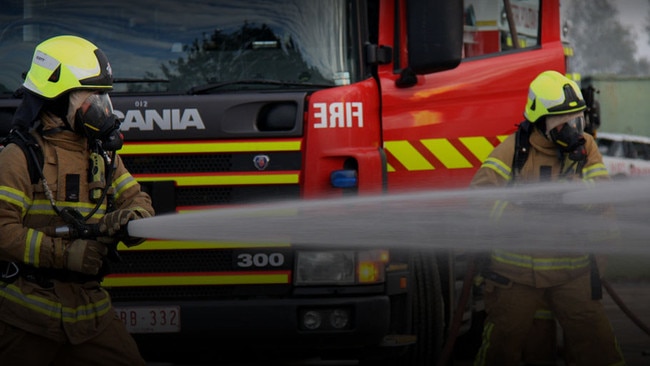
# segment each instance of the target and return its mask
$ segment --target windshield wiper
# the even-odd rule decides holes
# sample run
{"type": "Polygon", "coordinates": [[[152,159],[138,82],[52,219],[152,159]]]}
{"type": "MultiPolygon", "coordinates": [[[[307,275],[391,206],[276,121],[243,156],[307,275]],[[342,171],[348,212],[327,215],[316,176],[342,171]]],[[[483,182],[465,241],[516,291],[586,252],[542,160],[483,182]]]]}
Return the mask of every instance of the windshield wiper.
{"type": "Polygon", "coordinates": [[[190,88],[187,93],[192,95],[205,93],[209,91],[233,85],[275,85],[279,86],[302,87],[308,87],[329,88],[334,85],[306,83],[293,82],[277,80],[257,79],[247,79],[245,80],[234,80],[215,83],[211,83],[190,88]]]}

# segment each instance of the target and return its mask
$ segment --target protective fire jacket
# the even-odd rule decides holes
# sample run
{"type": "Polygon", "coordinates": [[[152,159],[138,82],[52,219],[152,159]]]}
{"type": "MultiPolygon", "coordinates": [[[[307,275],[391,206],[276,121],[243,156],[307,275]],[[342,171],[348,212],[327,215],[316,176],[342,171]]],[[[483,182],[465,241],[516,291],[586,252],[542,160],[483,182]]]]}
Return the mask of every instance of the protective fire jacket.
{"type": "MultiPolygon", "coordinates": [[[[12,276],[13,267],[9,267],[5,276],[12,278],[0,280],[0,320],[29,332],[38,334],[57,341],[79,344],[93,337],[103,330],[114,316],[109,296],[97,280],[87,279],[75,283],[67,280],[35,278],[22,273],[12,276]]],[[[54,253],[54,242],[61,241],[69,245],[71,241],[46,235],[53,228],[65,225],[64,221],[55,213],[40,182],[32,186],[26,156],[18,144],[9,144],[0,154],[0,241],[0,261],[26,264],[41,269],[63,267],[62,253],[54,253]]],[[[89,155],[87,140],[71,131],[64,130],[42,137],[35,133],[44,154],[43,172],[58,208],[75,207],[84,217],[97,205],[89,199],[88,179],[89,155]]],[[[116,153],[116,169],[109,193],[114,193],[115,209],[141,209],[153,214],[150,197],[141,191],[139,185],[126,169],[116,153]]],[[[96,223],[106,212],[106,199],[87,223],[96,223]]],[[[47,115],[43,117],[43,126],[59,125],[55,117],[47,115]]]]}
{"type": "MultiPolygon", "coordinates": [[[[589,271],[590,267],[589,253],[558,253],[543,251],[533,253],[499,249],[495,249],[491,255],[490,270],[515,282],[540,288],[561,284],[589,271]]],[[[597,146],[592,136],[585,133],[587,157],[582,172],[582,178],[574,171],[566,171],[571,165],[565,160],[566,156],[558,157],[558,151],[553,142],[546,138],[535,128],[530,137],[531,146],[528,157],[520,172],[516,174],[516,182],[521,183],[536,183],[543,181],[577,180],[581,179],[588,182],[596,180],[608,180],[609,176],[597,146]],[[565,172],[559,171],[564,166],[565,172]]],[[[472,187],[505,187],[513,178],[512,169],[516,138],[513,133],[495,148],[476,173],[470,185],[472,187]]],[[[535,240],[535,233],[531,233],[530,240],[535,240]]],[[[584,239],[587,240],[587,232],[584,239]]]]}

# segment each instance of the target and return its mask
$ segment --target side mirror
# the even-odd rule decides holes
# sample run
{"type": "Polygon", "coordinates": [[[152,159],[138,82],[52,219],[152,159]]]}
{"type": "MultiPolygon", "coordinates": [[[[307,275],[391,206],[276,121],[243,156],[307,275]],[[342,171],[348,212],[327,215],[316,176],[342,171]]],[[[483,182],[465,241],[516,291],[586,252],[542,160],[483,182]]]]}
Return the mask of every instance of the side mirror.
{"type": "Polygon", "coordinates": [[[406,5],[407,10],[408,62],[408,67],[417,74],[427,74],[455,68],[460,62],[462,57],[463,35],[463,0],[409,0],[406,5]]]}

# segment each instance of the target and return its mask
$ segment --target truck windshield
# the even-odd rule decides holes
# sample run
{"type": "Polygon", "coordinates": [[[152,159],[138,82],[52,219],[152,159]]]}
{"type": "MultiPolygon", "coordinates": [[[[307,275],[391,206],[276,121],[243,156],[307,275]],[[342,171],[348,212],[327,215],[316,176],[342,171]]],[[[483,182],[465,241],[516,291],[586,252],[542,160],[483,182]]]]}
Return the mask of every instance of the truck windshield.
{"type": "Polygon", "coordinates": [[[0,93],[10,94],[22,84],[24,73],[28,70],[35,46],[49,37],[66,34],[82,36],[94,43],[107,54],[113,70],[116,92],[221,92],[225,90],[271,89],[276,88],[345,85],[359,80],[359,50],[357,30],[350,0],[290,0],[280,2],[276,0],[116,0],[100,2],[71,0],[3,0],[0,17],[0,93]]]}

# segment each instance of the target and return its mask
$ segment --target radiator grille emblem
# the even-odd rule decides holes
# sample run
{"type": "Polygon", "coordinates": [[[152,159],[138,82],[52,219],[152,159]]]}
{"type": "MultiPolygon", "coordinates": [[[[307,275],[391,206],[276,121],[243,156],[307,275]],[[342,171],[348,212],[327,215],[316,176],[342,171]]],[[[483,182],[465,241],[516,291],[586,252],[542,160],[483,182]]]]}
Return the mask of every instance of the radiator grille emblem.
{"type": "Polygon", "coordinates": [[[267,168],[270,161],[270,159],[268,155],[258,155],[254,157],[253,161],[254,165],[257,169],[261,171],[266,169],[267,168]]]}

